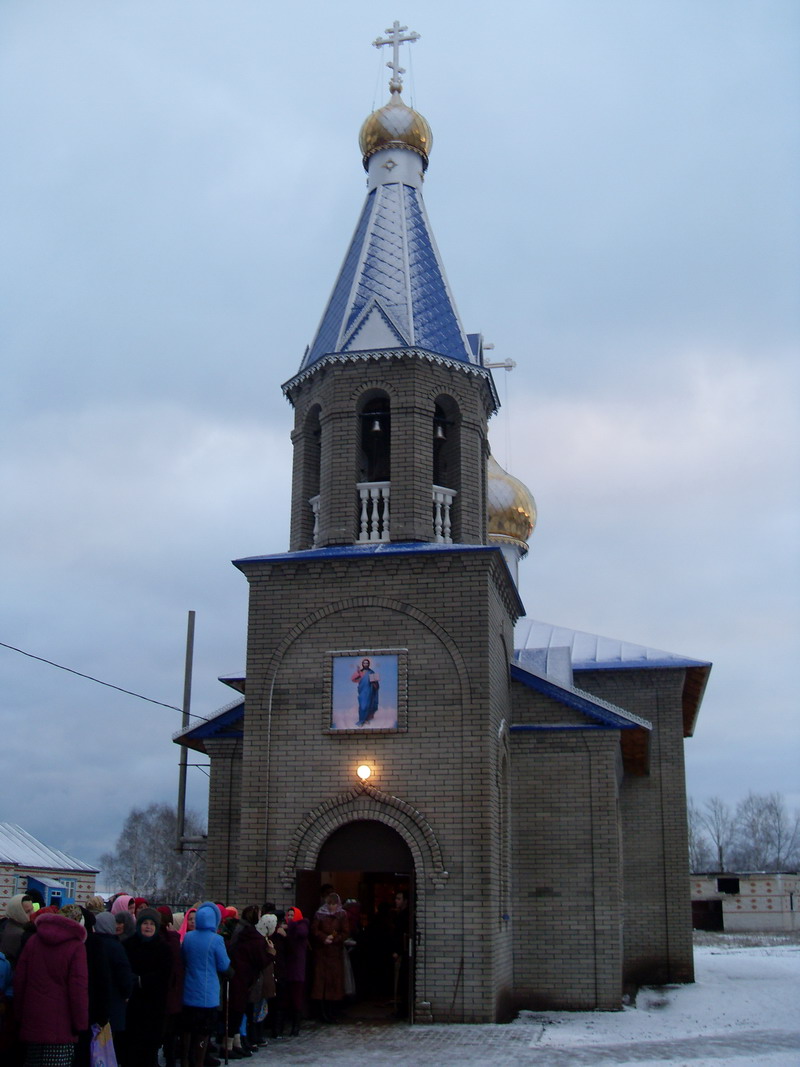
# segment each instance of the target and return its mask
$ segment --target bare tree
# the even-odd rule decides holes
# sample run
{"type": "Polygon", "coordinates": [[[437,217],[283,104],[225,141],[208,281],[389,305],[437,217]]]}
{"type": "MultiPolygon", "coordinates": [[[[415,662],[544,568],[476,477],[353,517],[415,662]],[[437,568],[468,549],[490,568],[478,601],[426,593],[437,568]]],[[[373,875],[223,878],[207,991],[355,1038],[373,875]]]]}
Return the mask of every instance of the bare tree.
{"type": "Polygon", "coordinates": [[[702,814],[692,798],[690,798],[687,805],[688,825],[689,855],[690,870],[692,873],[711,870],[713,864],[713,852],[703,829],[702,814]]]}
{"type": "Polygon", "coordinates": [[[751,793],[736,807],[736,838],[732,856],[739,870],[762,871],[780,871],[797,864],[800,833],[800,817],[796,812],[793,818],[787,810],[784,798],[780,793],[762,795],[751,793]]]}
{"type": "Polygon", "coordinates": [[[700,824],[706,832],[713,848],[717,871],[725,872],[728,852],[734,840],[735,818],[729,806],[719,797],[711,797],[705,804],[699,815],[700,824]]]}
{"type": "MultiPolygon", "coordinates": [[[[127,817],[113,853],[107,853],[99,858],[104,877],[109,886],[154,900],[182,906],[193,902],[202,895],[205,876],[204,852],[177,852],[174,846],[177,832],[177,812],[168,805],[154,803],[143,809],[133,808],[127,817]]],[[[199,817],[191,812],[186,812],[186,836],[201,837],[206,833],[199,817]]]]}

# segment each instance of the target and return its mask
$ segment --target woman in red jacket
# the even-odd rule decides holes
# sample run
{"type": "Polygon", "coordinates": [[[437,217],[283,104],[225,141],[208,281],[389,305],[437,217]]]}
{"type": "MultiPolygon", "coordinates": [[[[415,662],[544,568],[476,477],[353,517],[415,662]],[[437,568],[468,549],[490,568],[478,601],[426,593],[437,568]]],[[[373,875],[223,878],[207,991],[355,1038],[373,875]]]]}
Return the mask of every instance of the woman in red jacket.
{"type": "Polygon", "coordinates": [[[28,941],[18,960],[14,978],[14,1010],[20,1024],[20,1039],[27,1044],[26,1067],[67,1067],[71,1064],[79,1032],[88,1028],[88,981],[85,945],[86,931],[79,923],[61,914],[44,914],[36,921],[36,932],[28,941]]]}

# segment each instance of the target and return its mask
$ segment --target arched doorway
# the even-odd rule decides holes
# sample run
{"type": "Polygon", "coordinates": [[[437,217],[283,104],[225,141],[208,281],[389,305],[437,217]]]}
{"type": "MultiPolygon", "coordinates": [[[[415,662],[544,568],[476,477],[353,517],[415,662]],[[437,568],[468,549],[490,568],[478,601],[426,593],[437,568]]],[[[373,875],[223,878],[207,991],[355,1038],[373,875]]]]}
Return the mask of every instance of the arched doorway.
{"type": "Polygon", "coordinates": [[[375,1021],[410,1018],[413,1003],[414,885],[414,861],[408,844],[395,829],[375,820],[364,819],[349,822],[335,830],[321,846],[315,870],[297,870],[298,902],[304,913],[313,916],[320,904],[324,886],[332,886],[342,899],[351,922],[353,944],[347,948],[355,991],[346,999],[345,1012],[348,1018],[375,1021]]]}

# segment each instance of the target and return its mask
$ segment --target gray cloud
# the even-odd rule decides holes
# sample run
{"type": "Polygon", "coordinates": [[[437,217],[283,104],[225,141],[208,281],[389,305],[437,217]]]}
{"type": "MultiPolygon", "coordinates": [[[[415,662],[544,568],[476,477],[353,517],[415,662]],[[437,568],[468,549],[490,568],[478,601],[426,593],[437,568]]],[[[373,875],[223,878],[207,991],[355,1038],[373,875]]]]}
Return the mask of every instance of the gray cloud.
{"type": "MultiPolygon", "coordinates": [[[[788,0],[547,5],[461,5],[457,28],[445,6],[411,3],[403,18],[424,36],[405,62],[415,103],[433,123],[434,147],[424,195],[463,320],[519,365],[497,385],[510,399],[491,430],[495,454],[532,487],[540,506],[540,525],[522,575],[523,600],[534,617],[715,661],[696,739],[687,744],[690,789],[700,797],[782,789],[798,804],[796,715],[789,673],[797,644],[797,467],[798,205],[797,7],[788,0]]],[[[0,136],[9,148],[0,177],[3,388],[0,392],[0,485],[4,622],[1,640],[168,703],[181,703],[186,610],[198,610],[194,707],[205,715],[230,697],[215,676],[244,667],[246,584],[229,559],[287,547],[291,413],[278,388],[295,370],[318,321],[358,214],[364,189],[356,138],[363,117],[384,101],[388,72],[369,42],[392,20],[353,0],[336,7],[306,1],[285,12],[251,0],[99,3],[9,2],[0,11],[0,136]]],[[[0,650],[3,744],[0,802],[4,817],[89,860],[110,846],[131,804],[174,796],[178,715],[0,650]]],[[[192,802],[204,805],[204,776],[192,772],[192,802]]]]}

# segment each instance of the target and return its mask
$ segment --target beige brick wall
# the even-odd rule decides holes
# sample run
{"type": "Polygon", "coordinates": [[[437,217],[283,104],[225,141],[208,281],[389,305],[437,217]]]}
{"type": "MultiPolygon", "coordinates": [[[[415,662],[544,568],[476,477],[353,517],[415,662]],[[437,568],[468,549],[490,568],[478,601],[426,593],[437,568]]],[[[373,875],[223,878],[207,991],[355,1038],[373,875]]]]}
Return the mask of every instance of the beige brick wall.
{"type": "Polygon", "coordinates": [[[624,931],[624,976],[627,984],[693,981],[693,961],[691,907],[686,888],[689,873],[682,704],[685,675],[684,669],[655,669],[576,672],[575,683],[579,686],[648,719],[653,725],[650,741],[650,771],[646,777],[625,777],[620,794],[623,845],[625,914],[624,931]]]}

